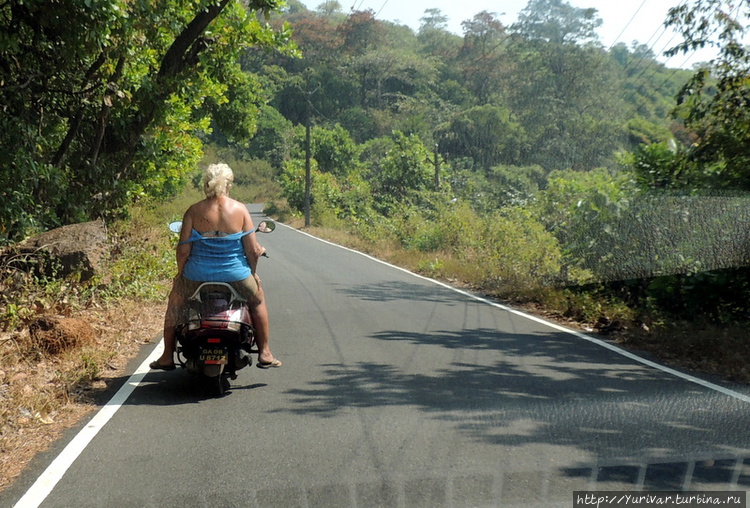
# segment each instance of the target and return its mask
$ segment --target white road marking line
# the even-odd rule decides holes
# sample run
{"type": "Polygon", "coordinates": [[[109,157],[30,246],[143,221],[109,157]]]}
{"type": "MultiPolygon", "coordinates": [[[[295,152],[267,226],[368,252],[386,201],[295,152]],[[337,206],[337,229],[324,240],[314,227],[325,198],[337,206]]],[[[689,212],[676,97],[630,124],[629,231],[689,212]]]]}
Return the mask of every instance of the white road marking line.
{"type": "Polygon", "coordinates": [[[160,356],[162,349],[161,342],[144,361],[106,405],[102,407],[86,426],[82,429],[54,460],[14,506],[14,508],[36,508],[43,502],[70,467],[91,441],[121,407],[150,370],[149,363],[160,356]]]}

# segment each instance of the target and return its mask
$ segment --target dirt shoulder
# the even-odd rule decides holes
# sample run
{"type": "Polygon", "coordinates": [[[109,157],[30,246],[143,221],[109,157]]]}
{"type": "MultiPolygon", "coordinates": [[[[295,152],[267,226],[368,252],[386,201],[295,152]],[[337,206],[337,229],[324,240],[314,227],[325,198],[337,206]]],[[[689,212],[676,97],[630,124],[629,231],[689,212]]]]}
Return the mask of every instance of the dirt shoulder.
{"type": "Polygon", "coordinates": [[[69,428],[75,425],[97,408],[97,397],[105,392],[113,381],[129,374],[126,369],[130,360],[137,356],[143,346],[152,342],[161,333],[165,304],[160,304],[126,301],[104,308],[92,308],[76,314],[76,318],[86,320],[96,333],[95,343],[85,346],[91,349],[84,354],[68,355],[64,354],[36,356],[30,353],[27,362],[16,362],[19,351],[32,351],[28,344],[29,339],[26,333],[0,335],[0,407],[3,417],[0,423],[0,490],[7,488],[22,472],[36,455],[45,450],[69,428]],[[87,376],[87,369],[97,369],[93,379],[77,382],[75,377],[60,375],[64,372],[74,372],[76,376],[87,376]],[[60,384],[69,384],[70,389],[61,389],[60,384]]]}

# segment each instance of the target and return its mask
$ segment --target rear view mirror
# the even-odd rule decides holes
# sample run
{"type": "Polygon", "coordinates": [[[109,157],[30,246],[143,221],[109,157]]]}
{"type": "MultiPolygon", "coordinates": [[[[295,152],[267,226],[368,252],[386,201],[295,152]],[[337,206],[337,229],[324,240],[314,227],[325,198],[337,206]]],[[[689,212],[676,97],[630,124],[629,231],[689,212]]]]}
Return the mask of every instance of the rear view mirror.
{"type": "Polygon", "coordinates": [[[264,233],[269,233],[275,230],[276,226],[275,222],[270,220],[266,220],[259,223],[256,229],[256,231],[264,233]]]}

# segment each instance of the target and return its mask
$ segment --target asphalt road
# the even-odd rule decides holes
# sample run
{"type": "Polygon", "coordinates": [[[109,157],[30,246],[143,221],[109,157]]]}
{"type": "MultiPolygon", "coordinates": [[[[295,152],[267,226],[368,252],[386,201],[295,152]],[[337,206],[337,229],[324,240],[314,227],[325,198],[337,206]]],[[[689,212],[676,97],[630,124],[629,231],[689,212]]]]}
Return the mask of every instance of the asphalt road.
{"type": "Polygon", "coordinates": [[[744,387],[715,385],[640,362],[598,342],[460,292],[280,225],[274,233],[260,238],[271,256],[260,265],[271,318],[272,349],[285,365],[275,370],[244,369],[223,399],[206,396],[185,371],[140,373],[132,380],[130,396],[105,408],[111,418],[102,426],[90,421],[80,430],[99,429],[54,476],[39,477],[67,443],[75,443],[74,432],[37,460],[21,479],[0,495],[0,506],[17,506],[68,507],[369,507],[572,506],[574,490],[746,490],[750,488],[750,399],[744,387]]]}

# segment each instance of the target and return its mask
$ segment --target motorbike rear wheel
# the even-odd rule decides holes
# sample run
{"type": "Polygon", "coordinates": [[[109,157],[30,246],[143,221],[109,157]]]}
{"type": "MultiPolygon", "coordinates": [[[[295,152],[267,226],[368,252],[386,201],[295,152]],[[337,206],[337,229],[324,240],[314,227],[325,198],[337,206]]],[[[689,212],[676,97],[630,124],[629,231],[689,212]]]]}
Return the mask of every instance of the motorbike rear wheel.
{"type": "Polygon", "coordinates": [[[229,379],[229,376],[223,374],[215,377],[209,378],[211,391],[218,397],[221,397],[225,395],[227,391],[229,391],[231,387],[229,379]]]}

